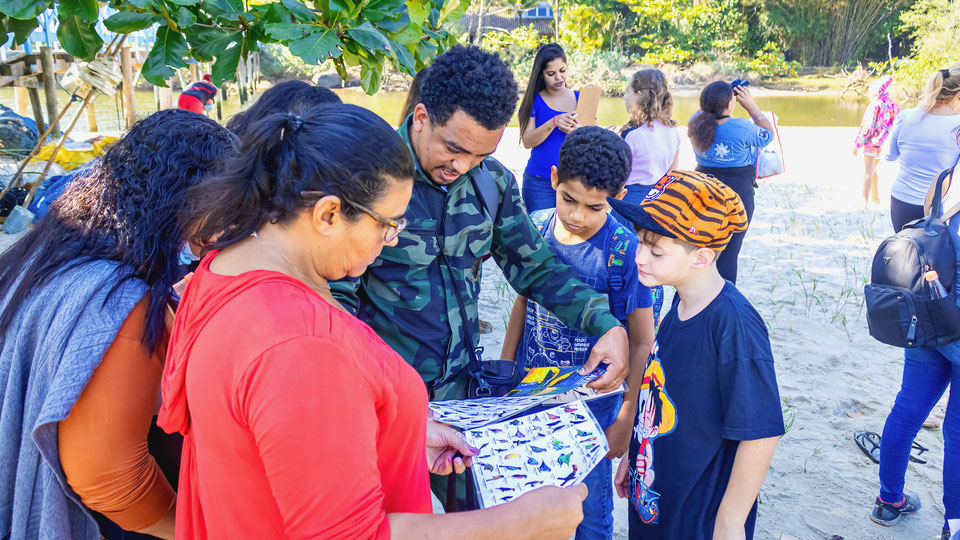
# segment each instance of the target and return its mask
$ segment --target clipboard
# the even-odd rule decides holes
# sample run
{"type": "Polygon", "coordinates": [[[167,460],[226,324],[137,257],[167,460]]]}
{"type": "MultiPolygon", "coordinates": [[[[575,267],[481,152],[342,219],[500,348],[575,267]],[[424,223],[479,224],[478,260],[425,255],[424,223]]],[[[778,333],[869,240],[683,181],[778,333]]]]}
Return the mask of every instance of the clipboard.
{"type": "Polygon", "coordinates": [[[601,88],[594,86],[588,86],[580,89],[576,112],[576,118],[582,126],[598,126],[597,115],[601,93],[601,88]]]}

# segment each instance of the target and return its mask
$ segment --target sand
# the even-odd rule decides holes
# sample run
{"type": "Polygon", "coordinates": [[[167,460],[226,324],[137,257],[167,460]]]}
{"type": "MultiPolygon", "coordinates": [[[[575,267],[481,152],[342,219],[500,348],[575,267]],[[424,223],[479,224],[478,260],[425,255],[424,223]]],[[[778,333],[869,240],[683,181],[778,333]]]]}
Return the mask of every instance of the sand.
{"type": "MultiPolygon", "coordinates": [[[[892,232],[886,203],[864,212],[860,196],[862,160],[849,154],[856,128],[781,128],[787,162],[787,173],[763,182],[756,196],[757,210],[740,257],[740,288],[762,314],[770,332],[788,432],[781,441],[762,490],[756,539],[819,540],[840,536],[847,540],[910,540],[939,538],[943,517],[941,476],[943,443],[939,430],[922,429],[917,441],[930,448],[925,465],[911,464],[907,474],[907,489],[918,492],[924,509],[890,529],[872,523],[868,517],[879,486],[876,466],[861,453],[852,440],[855,429],[880,431],[899,386],[903,352],[873,340],[868,334],[863,311],[863,289],[876,245],[892,232]]],[[[488,261],[483,283],[481,317],[493,323],[495,332],[481,337],[489,358],[498,356],[513,294],[492,261],[488,261]]],[[[496,155],[520,177],[528,152],[516,147],[517,134],[514,128],[508,130],[496,155]]],[[[883,162],[879,168],[882,200],[886,202],[897,165],[883,162]]],[[[616,538],[626,538],[626,508],[623,500],[616,500],[616,538]]],[[[693,167],[692,152],[685,140],[680,167],[693,167]]],[[[0,251],[6,248],[15,237],[0,233],[0,251]]]]}
{"type": "MultiPolygon", "coordinates": [[[[756,213],[741,253],[739,286],[768,324],[788,432],[779,445],[761,493],[756,539],[829,540],[836,535],[848,540],[897,540],[938,539],[943,522],[942,489],[942,437],[939,430],[923,429],[916,440],[929,448],[926,465],[910,464],[906,479],[907,489],[918,492],[924,508],[892,528],[881,527],[868,519],[879,485],[876,466],[854,445],[853,431],[863,429],[880,432],[900,384],[903,351],[879,343],[868,335],[863,306],[863,286],[868,279],[873,255],[878,244],[893,232],[889,219],[889,188],[897,169],[895,163],[880,164],[881,207],[864,211],[861,197],[862,158],[850,154],[856,128],[823,128],[781,127],[787,169],[784,174],[761,182],[756,197],[756,213]]],[[[480,315],[494,324],[494,333],[481,337],[489,357],[497,357],[513,296],[498,269],[488,261],[483,284],[480,315]]],[[[529,153],[515,146],[516,130],[507,131],[496,156],[520,177],[529,153]]],[[[626,538],[626,505],[618,498],[616,506],[616,538],[626,538]]],[[[680,166],[690,168],[696,164],[685,136],[680,166]]]]}

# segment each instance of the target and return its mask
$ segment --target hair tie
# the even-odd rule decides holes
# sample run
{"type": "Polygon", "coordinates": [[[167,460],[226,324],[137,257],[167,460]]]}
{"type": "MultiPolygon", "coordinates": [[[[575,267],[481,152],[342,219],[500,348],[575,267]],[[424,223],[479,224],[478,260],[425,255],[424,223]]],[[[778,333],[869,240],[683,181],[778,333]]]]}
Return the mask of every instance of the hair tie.
{"type": "Polygon", "coordinates": [[[941,68],[940,73],[945,81],[951,76],[950,71],[949,69],[942,69],[941,68]]]}
{"type": "Polygon", "coordinates": [[[300,115],[296,115],[292,113],[288,113],[288,125],[293,133],[302,126],[303,120],[300,115]]]}

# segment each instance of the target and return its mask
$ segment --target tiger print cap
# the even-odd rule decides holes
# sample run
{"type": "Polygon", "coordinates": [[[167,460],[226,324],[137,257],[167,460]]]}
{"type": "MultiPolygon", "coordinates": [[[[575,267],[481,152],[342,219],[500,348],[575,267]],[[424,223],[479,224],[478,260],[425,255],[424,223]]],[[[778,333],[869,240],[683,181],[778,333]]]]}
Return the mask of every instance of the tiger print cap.
{"type": "Polygon", "coordinates": [[[746,230],[748,223],[747,214],[740,198],[732,189],[714,177],[700,172],[682,171],[670,171],[655,184],[640,205],[609,198],[612,208],[637,226],[665,236],[682,240],[700,248],[721,249],[727,245],[733,234],[746,230]]]}

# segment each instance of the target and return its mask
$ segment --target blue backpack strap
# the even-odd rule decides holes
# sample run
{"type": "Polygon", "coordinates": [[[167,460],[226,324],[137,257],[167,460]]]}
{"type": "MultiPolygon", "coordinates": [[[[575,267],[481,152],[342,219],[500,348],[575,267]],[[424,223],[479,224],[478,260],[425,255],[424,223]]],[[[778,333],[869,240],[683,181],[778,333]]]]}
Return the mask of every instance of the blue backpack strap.
{"type": "Polygon", "coordinates": [[[629,314],[627,310],[627,303],[622,294],[626,284],[625,265],[629,250],[631,238],[625,227],[618,223],[612,235],[607,238],[607,263],[609,284],[612,294],[611,310],[614,316],[621,320],[625,320],[629,314]]]}
{"type": "Polygon", "coordinates": [[[536,227],[542,236],[545,236],[545,229],[555,214],[555,209],[543,209],[545,210],[536,211],[529,215],[530,217],[536,227]]]}

